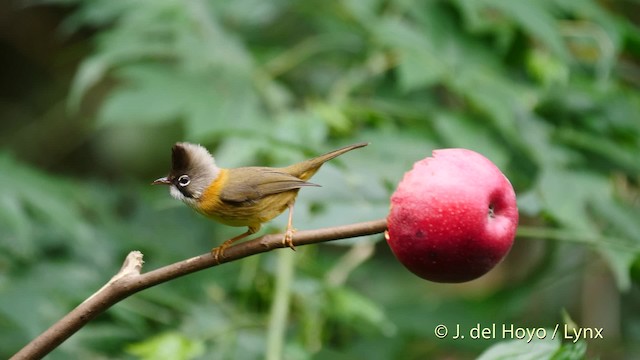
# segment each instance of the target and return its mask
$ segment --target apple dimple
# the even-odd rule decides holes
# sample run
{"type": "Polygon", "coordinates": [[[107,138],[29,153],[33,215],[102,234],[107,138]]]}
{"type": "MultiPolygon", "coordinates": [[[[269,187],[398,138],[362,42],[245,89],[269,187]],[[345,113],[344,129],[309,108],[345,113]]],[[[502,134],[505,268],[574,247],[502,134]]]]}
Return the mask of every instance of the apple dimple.
{"type": "Polygon", "coordinates": [[[491,161],[476,152],[464,149],[441,149],[433,152],[433,156],[416,162],[412,170],[406,173],[391,198],[391,207],[388,219],[388,230],[385,236],[394,254],[407,268],[419,276],[433,281],[446,282],[459,282],[471,280],[485,274],[503,258],[511,247],[517,226],[518,216],[515,194],[509,181],[491,161]]]}
{"type": "Polygon", "coordinates": [[[494,218],[495,216],[495,212],[494,208],[495,208],[494,204],[490,204],[488,210],[488,217],[490,218],[494,218]]]}

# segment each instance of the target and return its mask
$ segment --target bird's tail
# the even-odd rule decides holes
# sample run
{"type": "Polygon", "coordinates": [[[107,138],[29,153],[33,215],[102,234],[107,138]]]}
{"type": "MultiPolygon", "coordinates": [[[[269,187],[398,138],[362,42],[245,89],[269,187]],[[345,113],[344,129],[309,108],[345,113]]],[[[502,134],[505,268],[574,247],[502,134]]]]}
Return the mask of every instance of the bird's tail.
{"type": "Polygon", "coordinates": [[[312,177],[323,164],[328,161],[343,154],[352,150],[366,146],[370,143],[367,142],[362,142],[360,143],[352,144],[316,157],[290,166],[284,169],[286,172],[303,180],[307,180],[312,177]]]}

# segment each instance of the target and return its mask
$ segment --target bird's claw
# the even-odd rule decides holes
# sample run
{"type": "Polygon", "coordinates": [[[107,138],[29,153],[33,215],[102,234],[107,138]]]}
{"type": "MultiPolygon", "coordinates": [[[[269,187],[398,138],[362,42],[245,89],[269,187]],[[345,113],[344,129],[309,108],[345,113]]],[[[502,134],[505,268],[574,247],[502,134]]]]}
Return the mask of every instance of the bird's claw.
{"type": "Polygon", "coordinates": [[[211,250],[211,254],[213,257],[216,264],[219,264],[220,262],[224,257],[224,252],[228,246],[225,246],[225,244],[223,244],[217,247],[216,247],[211,250]]]}
{"type": "Polygon", "coordinates": [[[292,228],[288,228],[285,233],[283,240],[283,245],[288,247],[295,251],[295,246],[293,243],[293,235],[296,230],[292,228]]]}

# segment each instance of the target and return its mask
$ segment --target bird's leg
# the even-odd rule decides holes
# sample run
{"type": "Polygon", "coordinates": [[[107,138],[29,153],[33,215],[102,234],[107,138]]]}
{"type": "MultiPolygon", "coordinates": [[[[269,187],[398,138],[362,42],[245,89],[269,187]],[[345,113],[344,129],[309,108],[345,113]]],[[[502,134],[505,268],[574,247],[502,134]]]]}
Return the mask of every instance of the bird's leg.
{"type": "Polygon", "coordinates": [[[234,243],[256,232],[257,231],[250,227],[247,231],[226,241],[219,246],[212,249],[211,253],[217,264],[219,261],[224,255],[224,251],[234,243]]]}
{"type": "Polygon", "coordinates": [[[293,228],[292,223],[293,210],[294,206],[294,202],[292,202],[288,204],[288,206],[289,210],[287,228],[286,229],[285,235],[283,239],[283,245],[285,245],[295,251],[295,247],[293,243],[293,235],[296,230],[293,228]]]}

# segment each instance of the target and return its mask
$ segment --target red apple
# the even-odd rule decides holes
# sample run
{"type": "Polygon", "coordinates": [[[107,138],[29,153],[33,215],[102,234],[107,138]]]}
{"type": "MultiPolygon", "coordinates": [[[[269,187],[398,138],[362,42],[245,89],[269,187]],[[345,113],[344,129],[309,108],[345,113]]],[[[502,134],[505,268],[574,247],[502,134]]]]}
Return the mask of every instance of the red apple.
{"type": "Polygon", "coordinates": [[[465,149],[443,149],[433,151],[433,155],[415,163],[413,169],[406,173],[391,198],[391,209],[387,219],[389,228],[385,235],[388,243],[395,255],[405,267],[420,277],[437,282],[461,282],[473,280],[485,274],[501,261],[512,246],[519,218],[514,189],[509,181],[491,161],[476,152],[465,149]]]}

